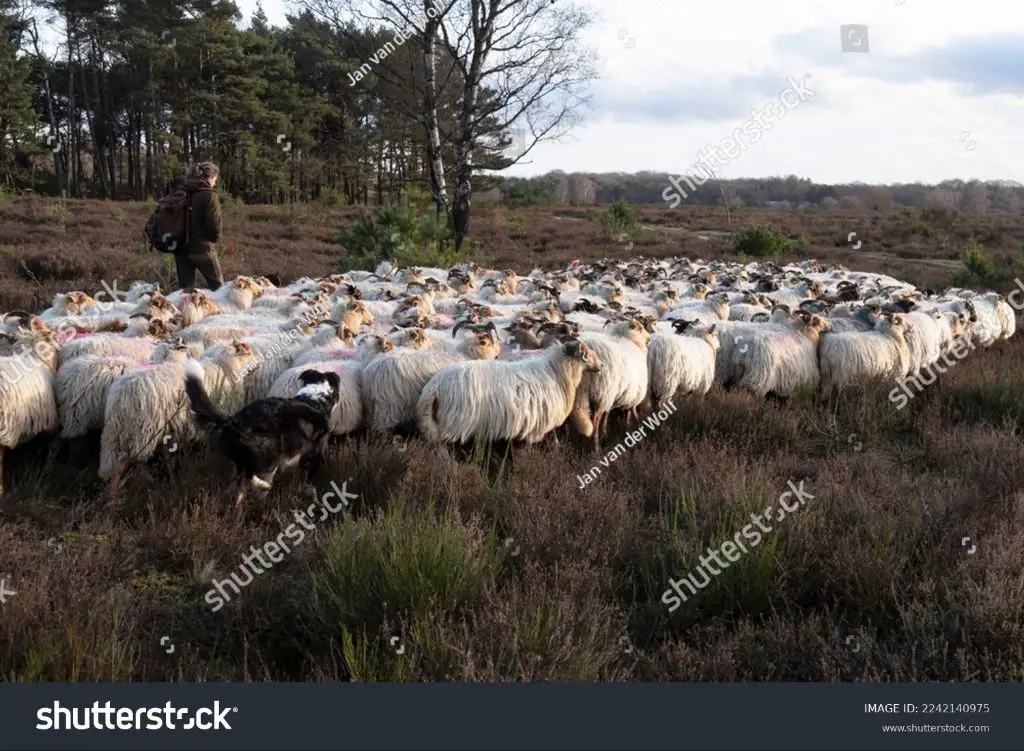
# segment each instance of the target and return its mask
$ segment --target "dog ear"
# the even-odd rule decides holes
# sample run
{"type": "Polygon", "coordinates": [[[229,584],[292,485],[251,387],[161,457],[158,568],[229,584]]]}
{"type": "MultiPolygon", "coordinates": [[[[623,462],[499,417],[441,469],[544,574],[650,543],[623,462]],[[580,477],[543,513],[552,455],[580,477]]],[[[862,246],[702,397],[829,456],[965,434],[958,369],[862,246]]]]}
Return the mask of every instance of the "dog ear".
{"type": "Polygon", "coordinates": [[[330,384],[332,391],[336,394],[340,391],[341,383],[340,376],[336,373],[328,372],[326,373],[321,373],[325,380],[330,384]]]}
{"type": "Polygon", "coordinates": [[[315,370],[308,369],[303,371],[299,375],[299,379],[303,386],[323,382],[325,374],[315,370]]]}

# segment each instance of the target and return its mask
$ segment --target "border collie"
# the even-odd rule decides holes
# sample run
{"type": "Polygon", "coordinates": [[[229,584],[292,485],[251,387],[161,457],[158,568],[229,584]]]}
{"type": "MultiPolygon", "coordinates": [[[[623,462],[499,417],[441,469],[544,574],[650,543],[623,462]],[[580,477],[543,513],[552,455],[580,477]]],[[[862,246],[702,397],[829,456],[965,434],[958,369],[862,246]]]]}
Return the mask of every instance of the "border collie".
{"type": "Polygon", "coordinates": [[[311,482],[322,462],[329,435],[329,417],[339,399],[340,379],[337,374],[306,370],[299,375],[303,385],[293,398],[265,398],[247,405],[230,417],[222,415],[212,403],[205,390],[203,368],[197,361],[190,359],[185,363],[187,396],[198,423],[206,431],[217,450],[234,464],[239,474],[236,505],[240,505],[245,498],[247,486],[266,492],[271,489],[274,477],[280,469],[290,469],[303,462],[311,482]]]}

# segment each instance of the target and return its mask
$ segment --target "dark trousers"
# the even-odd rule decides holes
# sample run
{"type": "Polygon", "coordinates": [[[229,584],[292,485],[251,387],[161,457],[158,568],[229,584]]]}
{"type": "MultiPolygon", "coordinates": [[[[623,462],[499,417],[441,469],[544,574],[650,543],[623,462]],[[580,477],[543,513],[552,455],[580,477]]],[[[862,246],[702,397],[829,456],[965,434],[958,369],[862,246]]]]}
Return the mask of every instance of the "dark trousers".
{"type": "Polygon", "coordinates": [[[175,254],[175,259],[179,284],[180,288],[195,287],[196,272],[201,273],[209,290],[217,290],[224,282],[222,271],[215,250],[190,252],[182,254],[175,254]]]}

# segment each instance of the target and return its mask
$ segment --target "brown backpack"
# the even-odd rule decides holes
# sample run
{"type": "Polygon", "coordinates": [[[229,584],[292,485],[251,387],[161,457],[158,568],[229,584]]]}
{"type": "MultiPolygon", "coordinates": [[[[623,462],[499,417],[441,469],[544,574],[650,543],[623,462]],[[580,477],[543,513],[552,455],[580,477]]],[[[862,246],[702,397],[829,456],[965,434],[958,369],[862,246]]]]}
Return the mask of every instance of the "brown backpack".
{"type": "Polygon", "coordinates": [[[159,200],[155,211],[147,222],[143,233],[150,246],[159,252],[174,253],[183,250],[189,245],[189,217],[191,210],[190,197],[186,189],[180,188],[159,200]]]}

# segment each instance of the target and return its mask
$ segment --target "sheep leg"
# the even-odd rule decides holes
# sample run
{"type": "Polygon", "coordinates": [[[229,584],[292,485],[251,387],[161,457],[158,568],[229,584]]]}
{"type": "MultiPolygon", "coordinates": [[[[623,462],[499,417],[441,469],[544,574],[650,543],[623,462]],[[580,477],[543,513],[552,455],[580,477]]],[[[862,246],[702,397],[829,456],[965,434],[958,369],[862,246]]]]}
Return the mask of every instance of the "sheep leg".
{"type": "Polygon", "coordinates": [[[126,470],[126,461],[120,461],[115,464],[113,472],[108,481],[108,495],[111,500],[115,499],[121,487],[126,470]]]}
{"type": "Polygon", "coordinates": [[[6,447],[0,445],[0,499],[4,495],[5,491],[3,472],[3,461],[4,455],[6,451],[6,447]]]}
{"type": "Polygon", "coordinates": [[[594,413],[593,422],[593,435],[594,449],[600,451],[600,442],[601,428],[605,417],[605,413],[599,411],[594,413]]]}
{"type": "Polygon", "coordinates": [[[54,464],[58,462],[63,442],[58,438],[54,438],[50,444],[46,462],[48,464],[54,464]]]}
{"type": "Polygon", "coordinates": [[[237,489],[235,503],[235,508],[240,508],[245,501],[246,493],[246,489],[250,481],[249,477],[243,474],[240,474],[237,479],[237,489]]]}

